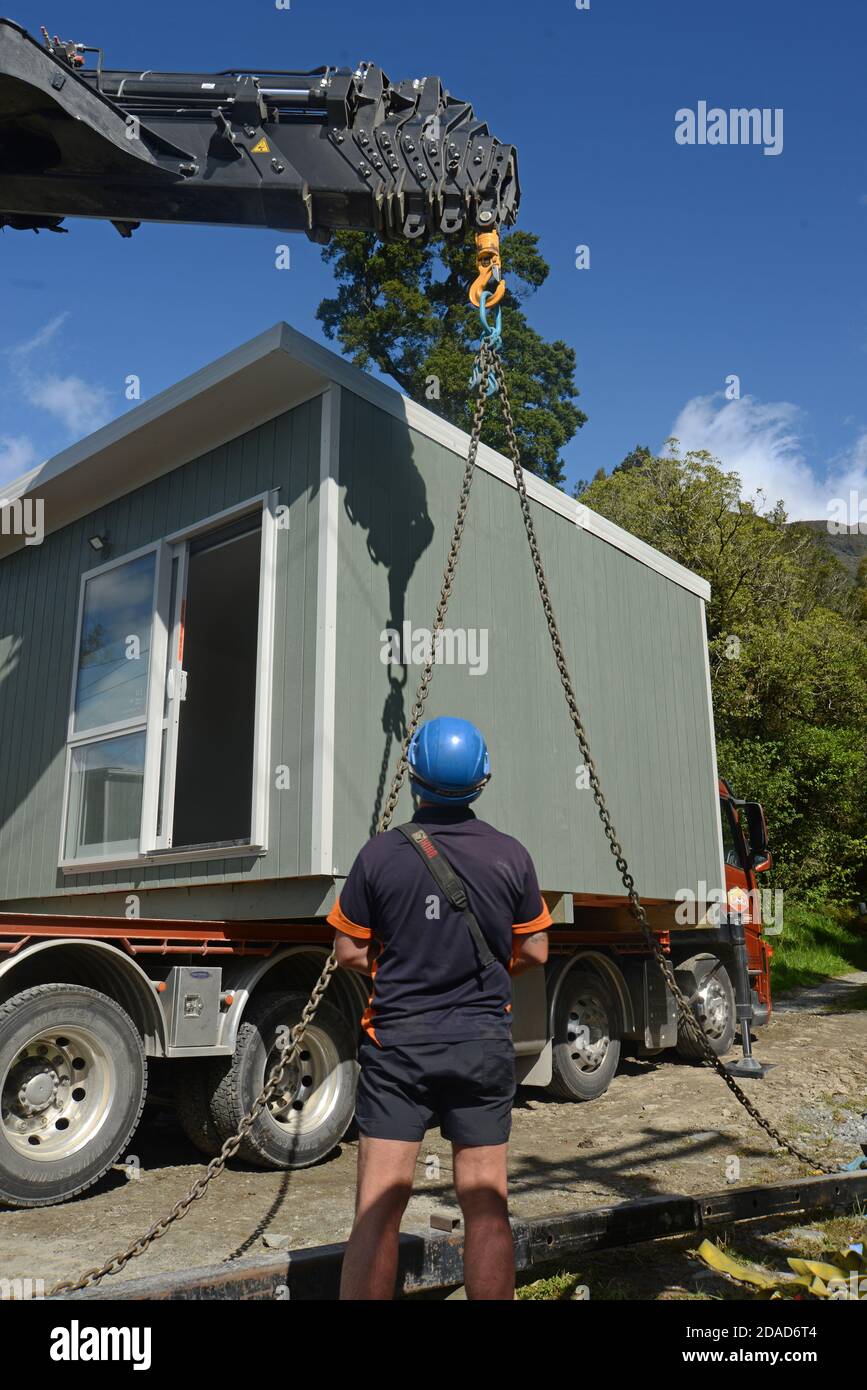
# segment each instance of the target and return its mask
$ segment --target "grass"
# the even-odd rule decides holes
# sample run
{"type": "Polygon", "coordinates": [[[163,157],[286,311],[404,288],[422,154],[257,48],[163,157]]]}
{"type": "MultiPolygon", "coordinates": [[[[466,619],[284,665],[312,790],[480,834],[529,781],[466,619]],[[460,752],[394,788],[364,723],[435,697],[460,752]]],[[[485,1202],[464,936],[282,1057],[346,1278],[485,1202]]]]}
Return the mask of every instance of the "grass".
{"type": "Polygon", "coordinates": [[[774,993],[817,984],[829,978],[867,969],[867,926],[854,909],[830,904],[820,907],[810,907],[794,902],[785,905],[783,935],[772,942],[774,953],[771,969],[772,987],[774,993]]]}

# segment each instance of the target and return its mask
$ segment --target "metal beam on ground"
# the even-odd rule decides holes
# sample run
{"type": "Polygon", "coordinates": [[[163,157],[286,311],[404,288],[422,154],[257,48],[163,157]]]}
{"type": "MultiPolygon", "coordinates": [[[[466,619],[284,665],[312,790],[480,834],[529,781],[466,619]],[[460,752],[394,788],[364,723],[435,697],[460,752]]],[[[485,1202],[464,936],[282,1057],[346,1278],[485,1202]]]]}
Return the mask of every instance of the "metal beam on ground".
{"type": "MultiPolygon", "coordinates": [[[[735,1222],[775,1216],[844,1212],[867,1200],[867,1171],[820,1177],[809,1177],[772,1185],[728,1189],[698,1196],[666,1195],[588,1209],[555,1213],[529,1220],[512,1220],[517,1270],[522,1273],[557,1265],[572,1257],[600,1250],[626,1247],[672,1236],[704,1233],[735,1222]]],[[[337,1298],[344,1243],[267,1254],[254,1259],[113,1283],[109,1280],[94,1289],[55,1300],[188,1301],[217,1300],[331,1300],[337,1298]]],[[[402,1295],[447,1288],[463,1283],[462,1232],[427,1236],[401,1236],[398,1287],[402,1295]]]]}

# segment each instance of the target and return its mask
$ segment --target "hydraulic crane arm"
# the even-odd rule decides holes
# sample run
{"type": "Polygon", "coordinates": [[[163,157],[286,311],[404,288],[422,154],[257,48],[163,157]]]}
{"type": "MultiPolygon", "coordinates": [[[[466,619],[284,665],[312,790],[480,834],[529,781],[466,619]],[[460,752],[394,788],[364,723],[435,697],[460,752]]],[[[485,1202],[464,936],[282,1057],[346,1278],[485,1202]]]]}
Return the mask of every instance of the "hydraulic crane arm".
{"type": "Polygon", "coordinates": [[[515,221],[520,196],[515,149],[495,139],[469,106],[446,92],[437,76],[391,84],[379,68],[365,62],[355,70],[327,67],[312,72],[240,71],[206,74],[111,71],[104,68],[101,51],[47,37],[43,46],[15,22],[0,19],[0,227],[59,230],[64,217],[107,218],[125,235],[145,221],[242,225],[303,232],[322,242],[336,229],[371,229],[387,240],[496,230],[515,221]]]}

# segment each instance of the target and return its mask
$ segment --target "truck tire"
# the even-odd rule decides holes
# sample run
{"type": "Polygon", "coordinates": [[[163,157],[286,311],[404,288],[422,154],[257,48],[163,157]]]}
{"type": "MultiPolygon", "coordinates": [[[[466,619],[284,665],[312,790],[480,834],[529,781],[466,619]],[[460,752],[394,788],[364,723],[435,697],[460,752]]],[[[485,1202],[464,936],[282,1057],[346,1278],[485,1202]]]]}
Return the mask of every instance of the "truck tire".
{"type": "MultiPolygon", "coordinates": [[[[736,1003],[734,989],[726,968],[716,957],[700,956],[684,963],[675,969],[676,980],[682,991],[692,1003],[692,1008],[716,1056],[720,1057],[731,1051],[734,1044],[736,1024],[736,1003]]],[[[679,1031],[677,1049],[679,1056],[689,1060],[700,1060],[703,1055],[700,1045],[679,1031]]]]}
{"type": "Polygon", "coordinates": [[[621,1048],[616,1005],[610,991],[599,974],[589,969],[575,969],[567,974],[560,984],[555,1005],[552,1054],[552,1080],[548,1088],[550,1093],[564,1100],[587,1101],[596,1099],[606,1091],[617,1070],[621,1048]]]}
{"type": "Polygon", "coordinates": [[[129,1015],[109,996],[79,985],[53,983],[30,988],[10,998],[0,1008],[0,1202],[15,1207],[45,1206],[65,1201],[97,1182],[124,1152],[138,1124],[146,1095],[147,1067],[141,1036],[129,1015]]]}
{"type": "Polygon", "coordinates": [[[185,1135],[202,1154],[209,1158],[215,1157],[220,1153],[223,1141],[211,1112],[211,1105],[214,1092],[224,1073],[217,1062],[217,1071],[215,1076],[215,1059],[191,1059],[174,1063],[172,1093],[176,1117],[185,1135]]]}
{"type": "MultiPolygon", "coordinates": [[[[302,1051],[279,1105],[273,1104],[260,1114],[238,1151],[238,1156],[256,1165],[274,1169],[295,1169],[310,1166],[327,1156],[343,1138],[353,1118],[358,1067],[355,1036],[340,1011],[324,999],[302,1043],[302,1051]]],[[[222,1143],[236,1128],[263,1088],[265,1076],[279,1057],[278,1030],[289,1029],[298,1023],[307,1000],[306,994],[280,992],[254,997],[240,1026],[234,1056],[213,1064],[218,1076],[209,1109],[222,1143]]]]}

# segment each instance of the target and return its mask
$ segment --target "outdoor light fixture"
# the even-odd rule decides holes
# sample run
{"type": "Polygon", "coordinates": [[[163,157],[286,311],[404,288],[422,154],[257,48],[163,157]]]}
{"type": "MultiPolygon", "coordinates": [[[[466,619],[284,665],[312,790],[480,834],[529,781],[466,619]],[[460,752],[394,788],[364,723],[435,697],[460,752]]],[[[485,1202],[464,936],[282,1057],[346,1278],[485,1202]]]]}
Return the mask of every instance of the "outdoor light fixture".
{"type": "Polygon", "coordinates": [[[108,539],[107,535],[101,535],[97,534],[88,539],[88,543],[95,552],[100,553],[108,549],[108,539]]]}

